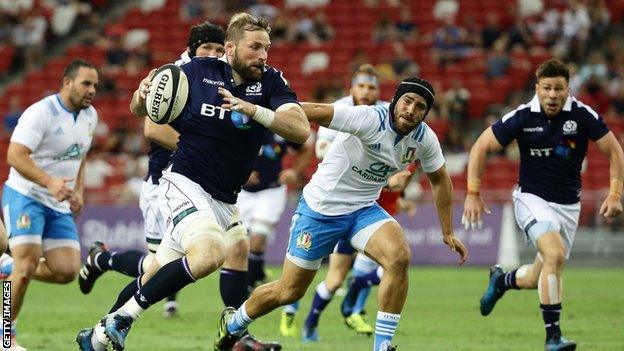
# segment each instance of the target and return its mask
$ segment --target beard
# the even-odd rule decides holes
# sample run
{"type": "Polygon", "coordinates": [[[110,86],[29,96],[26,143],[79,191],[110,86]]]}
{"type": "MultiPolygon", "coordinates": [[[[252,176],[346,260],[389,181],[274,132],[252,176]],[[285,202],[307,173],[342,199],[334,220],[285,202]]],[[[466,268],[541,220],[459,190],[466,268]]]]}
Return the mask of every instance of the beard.
{"type": "Polygon", "coordinates": [[[244,80],[249,81],[256,81],[260,79],[264,70],[264,64],[260,63],[247,65],[239,59],[236,51],[232,61],[231,66],[244,80]]]}

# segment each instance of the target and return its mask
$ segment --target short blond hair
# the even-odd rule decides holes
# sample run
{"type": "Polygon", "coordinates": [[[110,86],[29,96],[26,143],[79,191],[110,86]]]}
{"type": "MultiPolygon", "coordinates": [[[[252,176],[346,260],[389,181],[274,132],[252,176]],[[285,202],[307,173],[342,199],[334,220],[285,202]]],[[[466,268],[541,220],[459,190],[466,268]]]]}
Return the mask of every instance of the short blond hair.
{"type": "Polygon", "coordinates": [[[374,67],[374,66],[368,63],[363,63],[365,64],[361,64],[353,74],[352,78],[356,78],[357,75],[362,74],[363,74],[379,78],[379,75],[377,71],[374,67]]]}
{"type": "Polygon", "coordinates": [[[232,16],[228,25],[226,32],[226,41],[230,41],[237,42],[243,38],[245,31],[255,31],[262,30],[267,32],[267,35],[271,30],[269,22],[265,18],[259,17],[255,17],[249,14],[244,12],[240,12],[232,16]]]}

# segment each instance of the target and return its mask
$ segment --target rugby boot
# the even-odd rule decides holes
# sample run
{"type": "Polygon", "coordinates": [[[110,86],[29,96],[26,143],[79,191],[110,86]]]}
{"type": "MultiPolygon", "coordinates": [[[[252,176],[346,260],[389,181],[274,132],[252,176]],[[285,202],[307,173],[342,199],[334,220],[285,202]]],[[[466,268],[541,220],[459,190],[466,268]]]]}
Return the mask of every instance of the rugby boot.
{"type": "Polygon", "coordinates": [[[98,268],[95,261],[95,256],[99,253],[108,251],[107,246],[103,243],[99,241],[95,241],[92,245],[90,249],[86,260],[78,274],[78,281],[80,289],[83,294],[89,294],[93,288],[95,281],[105,272],[98,268]]]}
{"type": "Polygon", "coordinates": [[[486,290],[480,300],[480,311],[483,316],[486,316],[490,314],[494,308],[497,301],[503,296],[505,291],[500,291],[497,287],[497,282],[505,273],[499,265],[495,265],[490,268],[488,288],[486,290]]]}

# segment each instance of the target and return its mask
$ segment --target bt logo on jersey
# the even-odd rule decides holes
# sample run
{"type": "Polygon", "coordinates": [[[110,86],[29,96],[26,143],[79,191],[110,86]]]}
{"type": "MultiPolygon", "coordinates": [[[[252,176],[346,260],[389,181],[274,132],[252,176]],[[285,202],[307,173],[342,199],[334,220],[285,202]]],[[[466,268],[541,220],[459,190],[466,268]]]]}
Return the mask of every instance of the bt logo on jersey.
{"type": "Polygon", "coordinates": [[[230,112],[230,118],[233,124],[239,129],[245,130],[251,127],[247,124],[251,118],[243,114],[239,113],[235,111],[231,111],[220,107],[205,103],[202,103],[200,114],[204,116],[211,117],[216,117],[222,120],[225,118],[226,112],[230,112]]]}
{"type": "Polygon", "coordinates": [[[530,154],[531,156],[542,157],[546,157],[550,156],[551,152],[554,149],[552,148],[531,148],[530,150],[530,154]]]}

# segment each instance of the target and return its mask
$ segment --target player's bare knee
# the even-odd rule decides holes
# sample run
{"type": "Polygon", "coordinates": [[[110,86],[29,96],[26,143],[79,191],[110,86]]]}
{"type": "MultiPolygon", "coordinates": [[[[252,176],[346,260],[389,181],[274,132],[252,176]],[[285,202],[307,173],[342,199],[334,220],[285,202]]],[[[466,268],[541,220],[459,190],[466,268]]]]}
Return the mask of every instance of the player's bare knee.
{"type": "Polygon", "coordinates": [[[407,273],[411,259],[411,252],[410,248],[406,245],[401,245],[400,247],[396,247],[395,249],[391,251],[390,258],[385,260],[381,264],[385,271],[391,274],[399,274],[403,275],[407,274],[407,273]]]}
{"type": "Polygon", "coordinates": [[[547,265],[553,265],[557,267],[563,267],[565,264],[565,249],[562,247],[554,247],[556,248],[551,248],[545,251],[543,255],[544,257],[544,263],[547,265]]]}
{"type": "Polygon", "coordinates": [[[279,289],[281,290],[280,295],[280,303],[283,305],[290,304],[300,300],[305,294],[306,289],[298,286],[293,286],[293,287],[286,289],[279,289]]]}
{"type": "Polygon", "coordinates": [[[191,272],[196,279],[203,278],[216,270],[223,265],[225,258],[225,253],[222,245],[221,248],[213,247],[209,250],[197,251],[188,254],[187,258],[191,272]]]}
{"type": "Polygon", "coordinates": [[[72,269],[68,269],[66,270],[62,270],[54,273],[54,279],[55,283],[60,284],[66,284],[70,283],[75,279],[77,275],[77,271],[75,271],[72,269]]]}
{"type": "Polygon", "coordinates": [[[251,233],[249,237],[249,239],[250,251],[255,252],[261,252],[265,251],[266,247],[266,243],[265,236],[253,233],[251,233]]]}
{"type": "Polygon", "coordinates": [[[22,257],[20,260],[16,259],[14,262],[14,266],[13,270],[12,275],[21,280],[30,280],[34,275],[36,271],[38,263],[38,258],[32,257],[22,257]]]}
{"type": "Polygon", "coordinates": [[[342,285],[344,281],[346,276],[346,271],[345,273],[341,272],[336,272],[332,274],[328,274],[328,275],[325,281],[328,290],[333,293],[334,292],[338,290],[342,285]]]}
{"type": "Polygon", "coordinates": [[[230,263],[234,265],[240,265],[241,262],[246,264],[249,252],[249,244],[247,240],[239,240],[239,241],[227,248],[226,257],[226,264],[230,263]]]}

